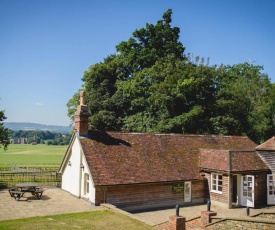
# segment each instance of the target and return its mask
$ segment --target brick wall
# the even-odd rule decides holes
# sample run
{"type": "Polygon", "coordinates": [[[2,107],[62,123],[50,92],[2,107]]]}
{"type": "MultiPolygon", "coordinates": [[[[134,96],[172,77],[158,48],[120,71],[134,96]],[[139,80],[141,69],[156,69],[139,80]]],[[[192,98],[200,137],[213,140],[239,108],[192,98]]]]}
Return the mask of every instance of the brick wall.
{"type": "Polygon", "coordinates": [[[210,193],[210,197],[211,201],[216,201],[221,202],[227,204],[228,204],[228,196],[229,196],[228,192],[229,176],[223,174],[222,179],[222,184],[223,182],[222,189],[222,194],[214,193],[216,192],[211,192],[211,174],[209,173],[205,173],[205,178],[206,178],[208,182],[208,186],[210,193]]]}
{"type": "Polygon", "coordinates": [[[206,226],[205,229],[212,230],[231,229],[231,230],[246,229],[271,229],[275,229],[275,222],[270,221],[266,221],[240,220],[224,219],[222,220],[206,226]]]}
{"type": "MultiPolygon", "coordinates": [[[[172,193],[172,183],[170,184],[154,184],[136,185],[114,186],[106,188],[105,197],[105,202],[116,206],[124,209],[128,211],[140,209],[146,209],[158,207],[171,207],[177,205],[185,205],[191,203],[184,203],[184,192],[172,193]]],[[[203,203],[205,200],[204,194],[205,182],[203,179],[198,181],[192,181],[192,204],[196,204],[203,203]]],[[[102,188],[96,188],[96,204],[104,202],[104,193],[102,188]]]]}
{"type": "Polygon", "coordinates": [[[194,218],[190,220],[186,221],[186,230],[196,229],[201,228],[203,228],[203,226],[201,222],[201,217],[196,217],[198,218],[194,218]]]}
{"type": "Polygon", "coordinates": [[[168,219],[170,220],[154,227],[154,229],[159,230],[185,230],[186,228],[186,218],[182,216],[172,216],[168,219]]]}

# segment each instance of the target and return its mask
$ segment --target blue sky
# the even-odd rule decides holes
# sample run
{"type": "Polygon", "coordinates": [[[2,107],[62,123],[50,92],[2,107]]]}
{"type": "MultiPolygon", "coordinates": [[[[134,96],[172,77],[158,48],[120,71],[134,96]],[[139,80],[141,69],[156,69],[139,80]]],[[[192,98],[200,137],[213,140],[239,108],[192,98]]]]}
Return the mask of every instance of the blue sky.
{"type": "Polygon", "coordinates": [[[5,110],[6,121],[15,122],[33,122],[51,125],[69,125],[70,121],[67,116],[67,110],[66,103],[81,86],[83,73],[91,65],[101,61],[108,55],[116,52],[115,46],[122,41],[127,41],[134,30],[144,27],[147,22],[154,24],[161,19],[164,12],[169,8],[173,9],[172,25],[181,28],[180,40],[186,48],[186,53],[191,53],[195,56],[210,58],[210,64],[234,64],[251,61],[255,65],[264,65],[264,72],[269,75],[271,82],[275,82],[275,18],[274,14],[275,6],[275,0],[232,0],[228,1],[212,0],[104,0],[0,0],[0,110],[5,110]]]}

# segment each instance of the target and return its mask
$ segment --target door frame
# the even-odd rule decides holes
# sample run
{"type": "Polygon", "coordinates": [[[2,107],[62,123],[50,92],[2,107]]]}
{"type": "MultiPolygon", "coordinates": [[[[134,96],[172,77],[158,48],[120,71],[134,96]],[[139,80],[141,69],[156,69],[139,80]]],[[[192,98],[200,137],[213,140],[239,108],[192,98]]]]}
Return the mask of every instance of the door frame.
{"type": "Polygon", "coordinates": [[[192,202],[192,185],[191,181],[188,181],[184,182],[184,202],[192,202]]]}
{"type": "Polygon", "coordinates": [[[267,204],[270,205],[274,205],[275,203],[275,174],[267,174],[267,204]],[[270,176],[272,176],[273,177],[272,184],[270,184],[271,180],[270,181],[270,176]],[[270,192],[272,193],[271,195],[270,192]],[[271,191],[269,190],[271,189],[271,191]]]}
{"type": "Polygon", "coordinates": [[[240,204],[243,206],[250,207],[254,207],[255,203],[255,198],[254,200],[255,194],[255,176],[253,175],[242,175],[241,178],[241,200],[240,204]],[[244,196],[244,194],[247,194],[247,196],[244,196]],[[251,193],[251,196],[248,195],[251,193]],[[251,179],[251,180],[249,179],[250,177],[251,179]]]}

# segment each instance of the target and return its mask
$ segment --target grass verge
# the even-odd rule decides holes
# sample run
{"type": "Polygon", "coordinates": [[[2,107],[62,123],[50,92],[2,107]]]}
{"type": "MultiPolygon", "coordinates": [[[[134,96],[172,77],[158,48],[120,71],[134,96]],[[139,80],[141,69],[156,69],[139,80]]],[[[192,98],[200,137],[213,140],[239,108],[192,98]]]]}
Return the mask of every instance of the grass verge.
{"type": "Polygon", "coordinates": [[[20,225],[20,229],[33,230],[38,230],[36,229],[44,230],[49,229],[53,230],[66,229],[66,230],[81,229],[106,230],[120,230],[124,229],[139,230],[152,230],[152,227],[129,217],[109,210],[101,210],[103,211],[84,212],[82,213],[66,214],[51,216],[40,217],[21,219],[2,221],[0,221],[0,229],[17,230],[20,225]]]}

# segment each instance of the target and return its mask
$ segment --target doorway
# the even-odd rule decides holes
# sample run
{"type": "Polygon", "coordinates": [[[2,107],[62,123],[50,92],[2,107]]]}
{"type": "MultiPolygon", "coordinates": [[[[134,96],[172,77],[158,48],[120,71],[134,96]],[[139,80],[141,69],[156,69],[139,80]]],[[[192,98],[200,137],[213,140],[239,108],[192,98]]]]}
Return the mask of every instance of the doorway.
{"type": "Polygon", "coordinates": [[[192,198],[191,193],[191,181],[187,181],[189,182],[185,182],[184,185],[184,202],[191,202],[191,196],[192,198]]]}
{"type": "Polygon", "coordinates": [[[237,183],[238,185],[237,180],[238,182],[237,178],[237,175],[233,175],[232,188],[233,192],[232,190],[232,202],[236,204],[238,201],[238,194],[237,183]]]}
{"type": "Polygon", "coordinates": [[[245,175],[241,177],[241,205],[243,206],[250,207],[254,207],[254,176],[252,175],[245,175]]]}
{"type": "Polygon", "coordinates": [[[267,204],[270,205],[274,205],[275,203],[275,174],[268,174],[267,177],[267,204]]]}

